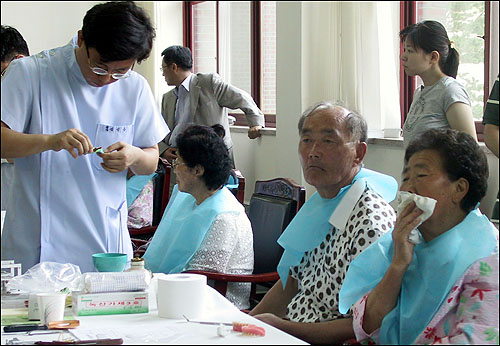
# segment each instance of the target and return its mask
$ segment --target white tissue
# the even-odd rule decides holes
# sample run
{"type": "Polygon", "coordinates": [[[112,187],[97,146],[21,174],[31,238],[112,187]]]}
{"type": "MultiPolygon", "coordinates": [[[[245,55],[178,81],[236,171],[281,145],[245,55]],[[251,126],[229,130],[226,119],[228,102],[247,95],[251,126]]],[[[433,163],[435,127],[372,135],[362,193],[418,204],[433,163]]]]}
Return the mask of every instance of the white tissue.
{"type": "MultiPolygon", "coordinates": [[[[434,210],[437,201],[431,198],[425,197],[412,193],[404,191],[399,191],[396,199],[398,204],[397,209],[398,215],[410,202],[414,201],[417,207],[423,211],[423,212],[420,216],[421,221],[417,227],[431,216],[434,210]]],[[[412,243],[416,245],[423,242],[423,238],[419,230],[416,228],[410,232],[409,239],[412,243]]]]}

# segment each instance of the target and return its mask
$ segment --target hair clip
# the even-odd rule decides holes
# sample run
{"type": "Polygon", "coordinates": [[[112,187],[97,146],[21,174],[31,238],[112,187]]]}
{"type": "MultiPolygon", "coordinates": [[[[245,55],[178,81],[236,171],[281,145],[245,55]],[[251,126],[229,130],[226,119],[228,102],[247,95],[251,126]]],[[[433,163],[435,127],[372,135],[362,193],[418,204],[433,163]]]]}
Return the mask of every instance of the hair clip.
{"type": "Polygon", "coordinates": [[[449,45],[450,49],[454,49],[455,47],[454,46],[454,42],[452,41],[450,41],[449,45]]]}

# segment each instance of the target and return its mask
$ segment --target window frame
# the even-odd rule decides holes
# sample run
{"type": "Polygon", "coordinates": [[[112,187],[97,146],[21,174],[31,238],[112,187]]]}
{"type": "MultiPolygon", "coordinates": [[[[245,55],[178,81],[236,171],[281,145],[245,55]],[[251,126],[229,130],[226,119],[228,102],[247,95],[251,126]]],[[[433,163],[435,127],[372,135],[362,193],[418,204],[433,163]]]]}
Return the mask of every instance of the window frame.
{"type": "MultiPolygon", "coordinates": [[[[261,6],[260,1],[250,1],[250,23],[251,27],[250,29],[251,35],[250,39],[251,49],[251,96],[257,105],[261,110],[261,31],[261,6]]],[[[183,45],[190,48],[193,52],[194,33],[193,26],[193,6],[206,1],[183,1],[183,45]]],[[[219,1],[216,1],[216,31],[217,73],[219,73],[219,1]]],[[[249,126],[244,114],[238,113],[228,113],[236,119],[234,125],[239,126],[249,126]]],[[[265,128],[276,128],[276,114],[264,114],[265,118],[265,128]]]]}
{"type": "MultiPolygon", "coordinates": [[[[406,76],[400,59],[400,94],[401,116],[401,126],[402,128],[405,121],[413,98],[413,94],[415,90],[416,82],[415,77],[406,76]]],[[[485,1],[485,25],[483,38],[485,47],[484,52],[484,67],[483,110],[489,97],[489,92],[490,88],[489,83],[490,55],[490,0],[485,1]]],[[[417,1],[400,1],[400,31],[409,25],[416,23],[417,15],[417,1]]],[[[484,142],[484,126],[481,121],[475,120],[476,133],[479,141],[484,142]]],[[[400,42],[400,56],[402,53],[403,47],[400,42]]]]}

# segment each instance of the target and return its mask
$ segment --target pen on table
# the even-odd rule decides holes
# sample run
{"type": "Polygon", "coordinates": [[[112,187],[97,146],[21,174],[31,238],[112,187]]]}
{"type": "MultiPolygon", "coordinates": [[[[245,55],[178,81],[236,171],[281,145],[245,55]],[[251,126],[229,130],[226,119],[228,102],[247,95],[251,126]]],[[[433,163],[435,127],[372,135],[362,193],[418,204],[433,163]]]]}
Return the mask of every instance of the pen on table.
{"type": "Polygon", "coordinates": [[[123,344],[123,339],[121,338],[117,338],[119,339],[100,339],[84,340],[62,341],[50,341],[52,342],[44,341],[39,341],[35,342],[35,345],[71,345],[75,344],[80,345],[119,345],[123,344]]]}
{"type": "Polygon", "coordinates": [[[17,325],[5,326],[4,329],[5,334],[6,333],[21,332],[27,332],[37,330],[46,330],[49,328],[45,325],[29,324],[31,325],[17,325]]]}
{"type": "Polygon", "coordinates": [[[16,325],[4,326],[4,333],[23,332],[27,332],[37,330],[60,329],[70,329],[75,328],[80,325],[78,320],[65,320],[61,321],[57,321],[49,322],[48,325],[40,324],[24,324],[16,325]]]}

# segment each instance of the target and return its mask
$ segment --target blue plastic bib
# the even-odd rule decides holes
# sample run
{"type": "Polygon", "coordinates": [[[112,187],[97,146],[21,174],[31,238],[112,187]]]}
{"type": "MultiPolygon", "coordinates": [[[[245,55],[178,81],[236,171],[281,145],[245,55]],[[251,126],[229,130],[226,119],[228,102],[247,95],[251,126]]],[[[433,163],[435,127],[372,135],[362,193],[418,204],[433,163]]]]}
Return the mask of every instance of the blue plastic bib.
{"type": "MultiPolygon", "coordinates": [[[[455,283],[476,260],[489,256],[494,250],[497,244],[496,235],[496,229],[486,216],[482,215],[478,208],[469,213],[461,223],[429,242],[424,242],[415,246],[413,259],[403,278],[400,295],[396,306],[383,320],[380,330],[380,338],[376,343],[385,344],[412,344],[430,322],[442,304],[455,283]]],[[[350,265],[342,286],[339,296],[339,311],[345,314],[352,305],[368,292],[376,287],[384,275],[392,260],[393,252],[392,231],[386,234],[360,254],[350,265]]]]}
{"type": "Polygon", "coordinates": [[[194,197],[190,193],[179,192],[177,184],[173,189],[172,196],[151,242],[144,256],[147,267],[155,273],[177,273],[182,271],[201,244],[215,217],[221,213],[229,212],[240,213],[245,212],[243,207],[225,186],[198,206],[194,197]]]}
{"type": "Polygon", "coordinates": [[[326,236],[331,227],[329,219],[332,214],[340,203],[347,192],[356,181],[361,180],[365,185],[369,185],[371,189],[383,197],[387,202],[391,202],[395,198],[398,188],[397,182],[393,177],[367,169],[362,167],[351,183],[340,190],[336,197],[329,199],[322,198],[317,192],[305,203],[297,214],[290,223],[278,240],[278,243],[284,248],[284,252],[278,265],[277,269],[284,289],[286,285],[289,269],[293,266],[300,264],[305,252],[310,251],[319,246],[326,236]]]}

